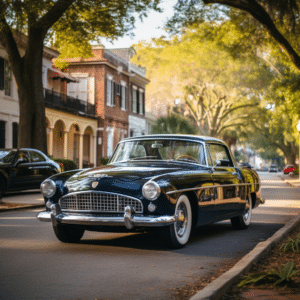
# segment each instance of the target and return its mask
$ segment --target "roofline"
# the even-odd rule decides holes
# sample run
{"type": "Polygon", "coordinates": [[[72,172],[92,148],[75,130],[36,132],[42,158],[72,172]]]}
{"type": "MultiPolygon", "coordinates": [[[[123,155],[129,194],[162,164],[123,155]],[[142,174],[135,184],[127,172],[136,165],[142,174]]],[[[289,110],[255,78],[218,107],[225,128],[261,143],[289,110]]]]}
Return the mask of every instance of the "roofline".
{"type": "Polygon", "coordinates": [[[223,143],[224,145],[224,141],[221,140],[213,137],[201,136],[197,135],[179,134],[153,134],[149,135],[146,135],[131,137],[126,138],[121,141],[128,141],[138,139],[154,139],[152,138],[159,139],[174,139],[178,138],[186,140],[190,140],[206,142],[214,142],[223,143]]]}

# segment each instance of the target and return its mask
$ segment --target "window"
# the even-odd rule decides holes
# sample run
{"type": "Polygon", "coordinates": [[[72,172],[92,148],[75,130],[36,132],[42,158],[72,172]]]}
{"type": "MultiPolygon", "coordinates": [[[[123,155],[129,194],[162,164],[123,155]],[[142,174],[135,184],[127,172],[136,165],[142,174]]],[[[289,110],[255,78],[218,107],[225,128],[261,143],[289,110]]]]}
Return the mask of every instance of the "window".
{"type": "Polygon", "coordinates": [[[13,125],[12,132],[13,130],[12,134],[13,138],[13,143],[12,147],[15,148],[17,148],[18,142],[18,123],[14,122],[11,124],[13,125]]]}
{"type": "Polygon", "coordinates": [[[106,88],[107,88],[106,95],[106,102],[108,106],[114,106],[115,103],[114,98],[115,98],[114,91],[114,85],[115,85],[111,78],[107,78],[107,79],[106,83],[107,81],[106,88]]]}
{"type": "Polygon", "coordinates": [[[126,110],[126,106],[127,90],[126,86],[122,85],[121,88],[120,102],[120,106],[122,110],[126,110]]]}
{"type": "Polygon", "coordinates": [[[9,64],[7,60],[4,60],[4,85],[5,95],[10,96],[11,96],[11,90],[12,76],[12,72],[9,64]]]}
{"type": "Polygon", "coordinates": [[[1,120],[0,121],[0,149],[3,148],[4,150],[5,146],[5,136],[6,130],[5,125],[6,127],[6,122],[1,120]]]}
{"type": "Polygon", "coordinates": [[[4,60],[1,56],[0,59],[0,90],[4,90],[4,60]]]}
{"type": "Polygon", "coordinates": [[[132,106],[131,110],[133,113],[137,113],[138,93],[138,91],[136,87],[134,85],[132,88],[132,106]]]}
{"type": "Polygon", "coordinates": [[[68,96],[81,100],[85,101],[89,103],[94,104],[94,88],[95,84],[94,81],[94,77],[79,77],[79,74],[78,74],[71,75],[76,78],[79,82],[72,82],[68,83],[67,94],[68,96]],[[78,77],[75,76],[77,75],[78,77]]]}
{"type": "Polygon", "coordinates": [[[4,90],[6,96],[11,96],[12,73],[10,66],[8,61],[0,57],[0,90],[4,90]]]}
{"type": "Polygon", "coordinates": [[[209,147],[211,157],[212,161],[212,164],[215,165],[217,161],[220,161],[220,166],[233,166],[233,164],[229,155],[225,147],[221,145],[214,144],[210,144],[209,147]]]}
{"type": "Polygon", "coordinates": [[[44,157],[44,156],[39,153],[34,151],[30,151],[31,161],[32,162],[42,162],[47,160],[44,157]]]}
{"type": "Polygon", "coordinates": [[[144,115],[144,92],[141,88],[139,91],[139,98],[138,96],[139,102],[139,113],[140,115],[144,115]]]}
{"type": "Polygon", "coordinates": [[[112,156],[113,152],[113,130],[108,128],[107,133],[107,157],[108,157],[112,156]]]}

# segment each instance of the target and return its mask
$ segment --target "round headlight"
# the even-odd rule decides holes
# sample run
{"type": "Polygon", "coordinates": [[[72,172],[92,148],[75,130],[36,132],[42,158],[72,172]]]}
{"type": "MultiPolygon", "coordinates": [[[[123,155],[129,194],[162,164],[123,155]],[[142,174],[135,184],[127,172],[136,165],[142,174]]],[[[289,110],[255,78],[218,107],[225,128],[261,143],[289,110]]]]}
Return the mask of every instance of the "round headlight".
{"type": "Polygon", "coordinates": [[[41,192],[43,195],[44,196],[48,198],[54,195],[56,191],[56,186],[53,180],[49,179],[46,179],[41,185],[41,192]]]}
{"type": "Polygon", "coordinates": [[[148,181],[150,182],[145,183],[142,189],[143,196],[147,199],[149,200],[153,200],[157,199],[161,192],[161,190],[159,186],[156,182],[148,181]]]}

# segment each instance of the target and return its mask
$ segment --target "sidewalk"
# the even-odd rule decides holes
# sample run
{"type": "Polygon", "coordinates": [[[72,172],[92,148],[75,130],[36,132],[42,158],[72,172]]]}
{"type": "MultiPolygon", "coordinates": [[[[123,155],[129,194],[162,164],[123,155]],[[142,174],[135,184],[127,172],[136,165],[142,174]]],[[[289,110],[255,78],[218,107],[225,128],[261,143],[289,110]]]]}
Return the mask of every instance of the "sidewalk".
{"type": "MultiPolygon", "coordinates": [[[[232,288],[251,267],[255,263],[259,262],[260,259],[270,252],[273,247],[287,236],[294,228],[300,224],[300,214],[292,219],[272,236],[264,242],[260,242],[256,247],[242,258],[237,264],[207,285],[207,286],[190,298],[190,300],[217,300],[221,299],[225,300],[224,294],[232,288]]],[[[287,290],[284,294],[274,290],[267,290],[249,288],[242,292],[239,297],[230,298],[226,298],[226,300],[232,299],[237,300],[247,299],[264,300],[279,300],[300,299],[300,294],[294,294],[287,290]]],[[[288,184],[294,187],[300,187],[299,175],[291,175],[277,174],[281,179],[288,184]]]]}
{"type": "Polygon", "coordinates": [[[0,212],[14,210],[28,208],[40,208],[44,207],[44,199],[40,191],[38,190],[29,190],[27,191],[13,192],[5,194],[2,200],[3,203],[7,203],[9,205],[6,207],[1,207],[1,204],[0,207],[0,212]]]}

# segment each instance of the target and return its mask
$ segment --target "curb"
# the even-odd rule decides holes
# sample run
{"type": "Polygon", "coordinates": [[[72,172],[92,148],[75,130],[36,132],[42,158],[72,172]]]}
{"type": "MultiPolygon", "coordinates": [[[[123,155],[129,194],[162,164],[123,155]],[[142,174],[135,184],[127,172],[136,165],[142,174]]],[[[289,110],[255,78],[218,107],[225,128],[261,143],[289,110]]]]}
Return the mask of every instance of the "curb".
{"type": "Polygon", "coordinates": [[[235,283],[240,279],[242,275],[246,273],[251,267],[255,263],[259,261],[261,257],[268,253],[274,245],[284,238],[285,235],[289,233],[292,229],[300,223],[300,214],[299,214],[287,223],[272,236],[265,241],[260,243],[250,252],[241,259],[235,266],[215,280],[206,286],[206,287],[190,298],[190,300],[216,300],[220,299],[227,290],[235,283]]]}
{"type": "Polygon", "coordinates": [[[42,208],[46,206],[44,204],[40,204],[38,205],[27,205],[20,207],[11,208],[5,209],[0,209],[0,213],[3,212],[13,211],[18,210],[30,209],[37,208],[42,208]]]}

